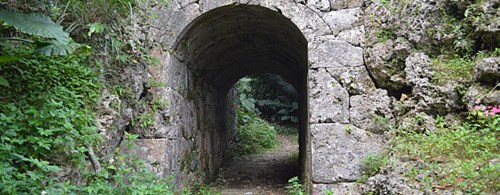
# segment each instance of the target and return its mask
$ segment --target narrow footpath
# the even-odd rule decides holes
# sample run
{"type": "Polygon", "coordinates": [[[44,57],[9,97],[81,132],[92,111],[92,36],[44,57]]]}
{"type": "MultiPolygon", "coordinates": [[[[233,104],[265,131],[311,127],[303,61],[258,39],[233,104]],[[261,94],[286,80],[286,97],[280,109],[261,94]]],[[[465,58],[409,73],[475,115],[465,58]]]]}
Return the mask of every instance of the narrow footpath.
{"type": "Polygon", "coordinates": [[[221,192],[222,195],[255,195],[259,194],[272,195],[281,195],[285,194],[285,187],[289,178],[299,175],[299,169],[297,161],[298,151],[298,145],[293,141],[291,136],[283,135],[278,135],[278,139],[280,144],[277,148],[260,154],[251,155],[230,161],[223,168],[223,178],[224,184],[223,189],[221,192]]]}

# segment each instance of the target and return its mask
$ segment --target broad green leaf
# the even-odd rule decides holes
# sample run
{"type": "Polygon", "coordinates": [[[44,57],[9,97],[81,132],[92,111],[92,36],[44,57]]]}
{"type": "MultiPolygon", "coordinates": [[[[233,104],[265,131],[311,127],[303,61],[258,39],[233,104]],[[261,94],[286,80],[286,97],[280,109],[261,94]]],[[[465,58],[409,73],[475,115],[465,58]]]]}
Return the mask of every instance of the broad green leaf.
{"type": "Polygon", "coordinates": [[[15,61],[19,60],[19,58],[14,56],[0,56],[0,63],[11,62],[11,61],[15,61]]]}
{"type": "Polygon", "coordinates": [[[29,34],[48,38],[52,38],[62,42],[66,42],[70,40],[69,34],[63,30],[62,26],[55,23],[48,17],[40,14],[34,13],[25,14],[21,13],[11,12],[4,10],[0,10],[0,21],[3,21],[6,25],[13,26],[17,30],[21,32],[29,34]]]}
{"type": "Polygon", "coordinates": [[[93,33],[99,33],[104,31],[107,27],[107,25],[105,24],[101,24],[103,23],[95,22],[97,23],[92,23],[87,25],[88,28],[89,26],[89,30],[88,34],[89,38],[93,33]]]}
{"type": "Polygon", "coordinates": [[[4,77],[0,76],[0,85],[6,87],[10,87],[8,82],[4,77]]]}
{"type": "Polygon", "coordinates": [[[81,47],[81,44],[76,43],[71,41],[71,42],[50,41],[45,41],[47,42],[39,42],[37,43],[38,47],[34,51],[41,54],[50,55],[65,55],[73,53],[73,51],[81,47]]]}

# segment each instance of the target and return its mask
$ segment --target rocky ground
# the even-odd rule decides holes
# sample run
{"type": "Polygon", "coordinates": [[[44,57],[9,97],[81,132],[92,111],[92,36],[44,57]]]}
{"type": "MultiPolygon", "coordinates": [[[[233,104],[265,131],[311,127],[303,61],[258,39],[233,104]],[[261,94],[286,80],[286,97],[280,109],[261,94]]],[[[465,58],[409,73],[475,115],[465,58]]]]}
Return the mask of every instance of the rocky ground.
{"type": "Polygon", "coordinates": [[[238,158],[227,162],[223,169],[223,188],[220,194],[227,195],[232,195],[236,194],[247,195],[264,194],[268,195],[279,194],[285,194],[285,187],[289,178],[299,175],[299,169],[297,161],[298,151],[298,145],[291,136],[283,135],[279,135],[278,138],[280,145],[275,149],[258,154],[238,158]]]}

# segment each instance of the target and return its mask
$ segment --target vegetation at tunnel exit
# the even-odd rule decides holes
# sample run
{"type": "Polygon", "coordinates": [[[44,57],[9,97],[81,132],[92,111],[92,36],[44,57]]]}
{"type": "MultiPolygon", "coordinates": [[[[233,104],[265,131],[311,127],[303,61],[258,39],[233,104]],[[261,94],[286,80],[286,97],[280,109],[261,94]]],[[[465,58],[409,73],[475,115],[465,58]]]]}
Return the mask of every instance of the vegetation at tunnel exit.
{"type": "Polygon", "coordinates": [[[250,84],[253,79],[245,77],[243,78],[236,84],[238,93],[237,98],[238,105],[237,110],[237,129],[235,146],[233,146],[232,153],[236,155],[244,155],[258,153],[264,150],[272,148],[277,145],[277,133],[275,128],[266,121],[260,118],[256,112],[255,104],[255,100],[253,97],[253,89],[250,84]]]}
{"type": "Polygon", "coordinates": [[[258,153],[264,150],[273,148],[278,145],[277,137],[277,133],[281,133],[291,135],[297,135],[297,130],[296,126],[297,120],[297,93],[294,88],[280,77],[276,75],[267,74],[261,75],[254,75],[240,79],[236,84],[237,92],[237,100],[238,104],[237,111],[237,124],[236,143],[232,153],[239,155],[258,153]]]}

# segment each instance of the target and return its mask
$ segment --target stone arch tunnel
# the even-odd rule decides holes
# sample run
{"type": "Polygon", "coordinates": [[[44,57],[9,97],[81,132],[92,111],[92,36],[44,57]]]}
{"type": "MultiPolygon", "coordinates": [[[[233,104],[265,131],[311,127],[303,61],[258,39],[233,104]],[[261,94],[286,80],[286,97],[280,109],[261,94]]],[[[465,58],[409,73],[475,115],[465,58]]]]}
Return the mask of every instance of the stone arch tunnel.
{"type": "Polygon", "coordinates": [[[360,175],[360,162],[363,157],[383,150],[384,144],[381,133],[371,121],[372,114],[389,106],[390,101],[386,91],[376,88],[364,64],[363,43],[362,3],[357,3],[339,4],[322,13],[299,1],[285,0],[281,1],[205,0],[196,1],[176,0],[167,8],[156,7],[158,14],[147,38],[156,43],[150,54],[161,62],[161,66],[150,66],[148,71],[152,78],[163,82],[167,86],[150,92],[156,97],[169,102],[155,118],[159,125],[152,131],[142,133],[138,144],[146,160],[159,175],[173,175],[175,183],[181,187],[189,183],[202,182],[212,179],[225,158],[226,151],[234,135],[235,123],[235,92],[231,87],[240,77],[257,73],[270,73],[279,75],[287,80],[297,89],[299,96],[299,134],[301,176],[309,190],[349,188],[360,175]],[[364,108],[363,104],[372,102],[378,107],[364,108]]]}
{"type": "MultiPolygon", "coordinates": [[[[310,171],[309,163],[310,156],[306,146],[308,133],[307,84],[308,63],[307,52],[307,42],[300,30],[287,18],[275,11],[256,5],[229,5],[214,9],[198,17],[185,28],[175,46],[175,55],[194,73],[197,80],[194,88],[204,85],[217,100],[217,116],[221,116],[218,125],[227,122],[234,123],[234,117],[225,105],[234,100],[226,97],[234,83],[244,76],[259,73],[270,73],[282,76],[292,84],[298,92],[299,102],[299,152],[302,176],[307,178],[310,171]]],[[[230,135],[235,130],[228,125],[216,127],[223,135],[230,135]]],[[[228,147],[223,143],[223,148],[228,147]]]]}

